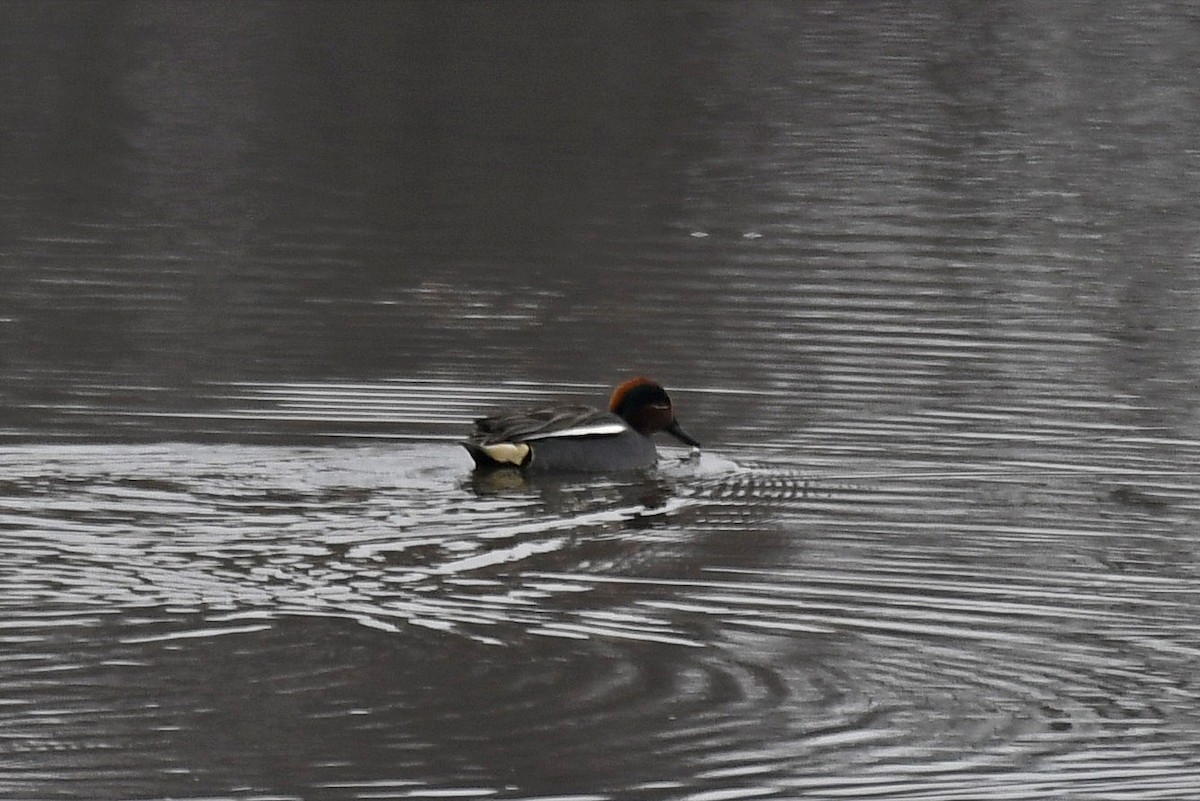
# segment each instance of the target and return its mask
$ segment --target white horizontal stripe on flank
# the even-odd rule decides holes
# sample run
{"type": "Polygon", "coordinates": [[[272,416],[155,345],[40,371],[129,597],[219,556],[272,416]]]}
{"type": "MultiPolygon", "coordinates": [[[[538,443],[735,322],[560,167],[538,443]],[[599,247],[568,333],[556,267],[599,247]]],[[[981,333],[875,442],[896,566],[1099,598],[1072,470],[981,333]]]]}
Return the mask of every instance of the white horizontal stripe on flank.
{"type": "Polygon", "coordinates": [[[550,432],[534,434],[524,437],[524,441],[553,438],[565,438],[600,435],[613,435],[622,433],[628,429],[624,424],[613,422],[574,427],[550,432]]]}

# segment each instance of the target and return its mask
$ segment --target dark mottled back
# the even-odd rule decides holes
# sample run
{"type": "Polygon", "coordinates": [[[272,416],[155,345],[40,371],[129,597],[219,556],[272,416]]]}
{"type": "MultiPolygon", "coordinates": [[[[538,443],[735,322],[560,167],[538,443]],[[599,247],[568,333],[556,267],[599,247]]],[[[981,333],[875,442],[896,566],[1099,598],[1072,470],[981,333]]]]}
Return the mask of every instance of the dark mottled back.
{"type": "Polygon", "coordinates": [[[521,442],[530,437],[542,436],[574,427],[615,421],[611,413],[583,405],[563,406],[559,405],[508,411],[477,419],[475,423],[475,429],[468,441],[481,445],[505,442],[521,442]]]}

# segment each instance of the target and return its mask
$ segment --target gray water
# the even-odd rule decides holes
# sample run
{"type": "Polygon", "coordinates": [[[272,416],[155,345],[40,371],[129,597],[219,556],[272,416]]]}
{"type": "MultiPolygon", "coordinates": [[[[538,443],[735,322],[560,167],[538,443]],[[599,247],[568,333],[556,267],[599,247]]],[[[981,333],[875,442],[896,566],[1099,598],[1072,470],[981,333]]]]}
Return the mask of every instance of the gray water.
{"type": "Polygon", "coordinates": [[[18,799],[883,799],[1192,799],[1200,797],[1200,227],[1200,5],[1073,1],[1047,3],[7,3],[0,10],[0,798],[18,799]],[[682,423],[707,446],[697,459],[663,442],[661,466],[645,475],[535,481],[475,477],[457,440],[477,414],[548,399],[601,404],[614,383],[642,372],[669,388],[682,423]]]}

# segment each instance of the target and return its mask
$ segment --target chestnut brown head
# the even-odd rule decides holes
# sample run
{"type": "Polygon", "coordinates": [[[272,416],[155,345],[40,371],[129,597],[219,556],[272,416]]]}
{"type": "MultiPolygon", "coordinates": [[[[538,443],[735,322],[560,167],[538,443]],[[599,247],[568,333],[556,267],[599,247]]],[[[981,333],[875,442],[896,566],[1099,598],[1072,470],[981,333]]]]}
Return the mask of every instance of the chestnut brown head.
{"type": "Polygon", "coordinates": [[[686,444],[697,448],[701,445],[683,429],[676,420],[670,398],[662,386],[642,375],[621,383],[614,391],[610,399],[609,410],[621,417],[636,431],[645,436],[649,436],[660,431],[665,431],[686,444]]]}

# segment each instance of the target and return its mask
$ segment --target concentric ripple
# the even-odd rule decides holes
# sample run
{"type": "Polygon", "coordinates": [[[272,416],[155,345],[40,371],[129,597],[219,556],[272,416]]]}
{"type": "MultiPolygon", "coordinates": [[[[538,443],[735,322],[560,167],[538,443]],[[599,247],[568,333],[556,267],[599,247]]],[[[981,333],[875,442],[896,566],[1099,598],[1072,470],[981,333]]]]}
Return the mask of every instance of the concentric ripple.
{"type": "Polygon", "coordinates": [[[1104,798],[1183,797],[1200,775],[1200,713],[1192,667],[1200,653],[1194,526],[1200,498],[1177,463],[1123,470],[1027,460],[942,468],[916,463],[785,466],[779,458],[746,467],[715,457],[666,465],[654,477],[480,487],[468,480],[463,455],[449,446],[307,448],[168,445],[10,448],[0,502],[5,582],[0,740],[4,786],[35,796],[52,780],[60,795],[85,798],[99,777],[120,798],[187,789],[362,798],[506,790],[511,797],[578,795],[604,798],[753,797],[1021,798],[1084,780],[1104,798]]]}

